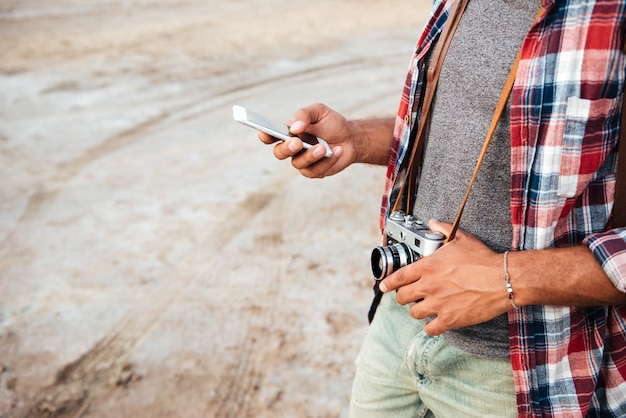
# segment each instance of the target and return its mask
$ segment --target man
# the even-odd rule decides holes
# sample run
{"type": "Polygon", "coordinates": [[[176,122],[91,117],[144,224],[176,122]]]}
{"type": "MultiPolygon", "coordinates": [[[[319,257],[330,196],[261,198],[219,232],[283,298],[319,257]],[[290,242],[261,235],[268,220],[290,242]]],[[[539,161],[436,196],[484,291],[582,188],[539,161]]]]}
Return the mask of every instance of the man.
{"type": "MultiPolygon", "coordinates": [[[[540,5],[534,0],[471,0],[459,23],[439,78],[417,184],[408,194],[415,202],[411,212],[420,219],[431,219],[429,227],[448,236],[483,143],[498,96],[518,51],[521,55],[515,85],[471,193],[457,236],[436,252],[394,272],[379,284],[384,293],[357,362],[351,411],[353,417],[494,416],[626,416],[626,246],[626,229],[611,227],[620,114],[626,62],[623,55],[626,5],[623,1],[542,0],[543,11],[532,21],[540,5]]],[[[348,120],[320,103],[297,111],[289,125],[295,135],[305,131],[326,139],[335,153],[327,160],[320,145],[304,152],[298,139],[276,145],[273,152],[278,159],[292,158],[292,165],[306,177],[323,177],[337,173],[354,163],[388,164],[387,181],[381,213],[383,225],[396,201],[408,198],[398,191],[404,182],[416,125],[421,117],[427,65],[454,4],[451,0],[438,1],[417,45],[396,119],[348,120]]],[[[260,140],[272,144],[273,139],[261,133],[260,140]]]]}

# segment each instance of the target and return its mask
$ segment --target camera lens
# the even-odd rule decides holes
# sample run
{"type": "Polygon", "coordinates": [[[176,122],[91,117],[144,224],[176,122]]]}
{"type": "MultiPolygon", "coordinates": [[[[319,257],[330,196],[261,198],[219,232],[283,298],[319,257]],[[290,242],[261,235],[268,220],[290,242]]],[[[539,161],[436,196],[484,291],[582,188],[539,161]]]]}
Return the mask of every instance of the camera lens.
{"type": "Polygon", "coordinates": [[[415,261],[415,255],[405,243],[400,243],[395,245],[384,247],[380,246],[375,248],[372,252],[371,257],[371,266],[374,277],[378,280],[382,280],[387,276],[400,268],[412,263],[415,261]]]}

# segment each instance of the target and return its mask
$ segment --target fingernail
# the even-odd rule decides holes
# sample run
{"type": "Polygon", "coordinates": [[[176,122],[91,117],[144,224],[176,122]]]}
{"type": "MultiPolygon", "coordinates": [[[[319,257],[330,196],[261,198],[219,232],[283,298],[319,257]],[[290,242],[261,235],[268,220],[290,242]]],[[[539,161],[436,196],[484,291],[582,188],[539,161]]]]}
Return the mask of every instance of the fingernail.
{"type": "Polygon", "coordinates": [[[293,140],[290,140],[286,142],[288,142],[288,146],[289,150],[293,152],[297,152],[301,149],[300,145],[297,141],[293,140]]]}
{"type": "Polygon", "coordinates": [[[312,150],[312,155],[316,158],[320,158],[326,154],[326,150],[324,146],[322,145],[316,145],[312,150]]]}
{"type": "Polygon", "coordinates": [[[296,121],[290,126],[289,130],[294,133],[298,133],[301,132],[303,127],[304,127],[304,123],[301,121],[296,121]]]}
{"type": "Polygon", "coordinates": [[[386,293],[388,290],[385,284],[383,283],[385,282],[380,282],[379,285],[379,289],[384,293],[386,293]]]}

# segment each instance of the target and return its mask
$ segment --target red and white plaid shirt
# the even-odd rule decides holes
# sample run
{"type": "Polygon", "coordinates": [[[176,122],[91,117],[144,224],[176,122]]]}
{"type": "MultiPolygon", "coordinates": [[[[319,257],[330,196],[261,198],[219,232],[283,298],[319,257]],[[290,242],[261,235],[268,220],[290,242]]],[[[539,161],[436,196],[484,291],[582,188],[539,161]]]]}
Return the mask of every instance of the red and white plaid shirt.
{"type": "MultiPolygon", "coordinates": [[[[516,250],[542,249],[584,244],[590,248],[616,287],[626,292],[626,228],[610,229],[615,190],[616,146],[619,140],[619,124],[626,64],[623,48],[625,29],[626,2],[614,0],[541,0],[546,12],[530,30],[522,47],[522,55],[511,99],[511,208],[514,237],[512,248],[516,250]]],[[[525,417],[554,416],[580,417],[587,416],[626,416],[626,307],[609,307],[577,308],[546,306],[527,306],[509,313],[510,348],[517,393],[519,415],[525,417]]],[[[381,227],[397,196],[407,163],[411,129],[420,116],[421,95],[425,78],[424,63],[448,15],[452,1],[442,0],[437,2],[417,45],[406,81],[397,117],[381,212],[381,227]]]]}

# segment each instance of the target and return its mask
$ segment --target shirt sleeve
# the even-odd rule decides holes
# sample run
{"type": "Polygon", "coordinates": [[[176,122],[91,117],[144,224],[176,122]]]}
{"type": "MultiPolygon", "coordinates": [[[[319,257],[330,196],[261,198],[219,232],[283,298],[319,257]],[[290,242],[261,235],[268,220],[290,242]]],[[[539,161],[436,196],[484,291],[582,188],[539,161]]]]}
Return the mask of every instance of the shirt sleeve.
{"type": "Polygon", "coordinates": [[[616,288],[622,292],[626,293],[626,228],[619,228],[600,233],[589,235],[582,243],[588,246],[605,271],[616,288]]]}

